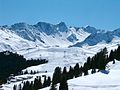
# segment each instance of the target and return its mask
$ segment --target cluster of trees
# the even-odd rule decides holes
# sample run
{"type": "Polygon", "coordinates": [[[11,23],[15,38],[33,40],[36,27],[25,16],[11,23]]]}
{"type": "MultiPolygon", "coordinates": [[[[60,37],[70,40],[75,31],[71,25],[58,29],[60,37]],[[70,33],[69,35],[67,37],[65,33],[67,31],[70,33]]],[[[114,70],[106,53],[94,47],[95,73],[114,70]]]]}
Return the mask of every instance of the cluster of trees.
{"type": "Polygon", "coordinates": [[[3,51],[5,52],[0,52],[0,84],[5,83],[8,76],[9,78],[10,74],[14,74],[15,75],[23,73],[21,71],[26,68],[30,66],[32,66],[46,63],[49,62],[45,59],[41,59],[33,60],[26,60],[23,56],[16,53],[14,53],[7,51],[3,51]]]}
{"type": "Polygon", "coordinates": [[[99,52],[92,57],[93,58],[88,57],[87,60],[88,61],[84,63],[84,68],[86,72],[91,69],[92,69],[92,72],[90,73],[95,73],[97,68],[99,70],[97,71],[104,70],[105,70],[106,66],[109,61],[108,58],[108,53],[107,55],[108,51],[107,53],[107,48],[105,48],[99,52]]]}
{"type": "Polygon", "coordinates": [[[109,56],[109,61],[113,61],[113,63],[115,63],[115,59],[120,61],[120,46],[118,46],[118,48],[113,51],[112,49],[109,56]]]}
{"type": "Polygon", "coordinates": [[[70,66],[70,67],[68,72],[65,66],[62,71],[60,67],[56,67],[54,71],[52,81],[51,90],[56,90],[56,84],[59,83],[60,83],[59,88],[59,90],[68,90],[67,80],[72,79],[75,77],[75,78],[83,75],[81,74],[86,72],[84,70],[84,65],[82,68],[82,66],[80,67],[78,63],[73,67],[70,66]]]}
{"type": "Polygon", "coordinates": [[[110,62],[113,61],[113,65],[115,63],[115,59],[119,61],[120,59],[120,46],[118,46],[118,48],[113,51],[114,50],[111,50],[109,56],[108,55],[107,48],[105,48],[93,56],[92,58],[88,57],[87,60],[87,61],[84,65],[84,67],[86,63],[86,69],[88,70],[92,69],[92,72],[90,73],[95,73],[97,68],[99,70],[97,71],[104,70],[106,69],[106,65],[110,62]]]}
{"type": "Polygon", "coordinates": [[[34,81],[29,82],[29,81],[24,82],[22,86],[20,83],[17,87],[17,85],[14,85],[13,90],[36,90],[46,87],[50,86],[51,82],[51,78],[49,77],[44,76],[44,79],[42,83],[40,75],[38,78],[37,76],[34,80],[34,81]]]}
{"type": "Polygon", "coordinates": [[[60,83],[59,88],[59,90],[68,90],[68,86],[67,81],[69,77],[68,73],[66,69],[66,68],[65,66],[62,72],[60,67],[56,67],[54,73],[53,72],[52,84],[50,90],[58,90],[56,88],[56,84],[59,83],[60,83]]]}
{"type": "MultiPolygon", "coordinates": [[[[20,75],[29,74],[33,74],[42,73],[39,71],[35,71],[31,70],[29,73],[28,70],[23,71],[25,72],[22,71],[20,74],[20,75]]],[[[44,71],[45,74],[47,71],[44,71]]]]}
{"type": "MultiPolygon", "coordinates": [[[[63,70],[62,72],[60,67],[56,67],[54,72],[53,74],[52,83],[51,90],[56,90],[56,87],[55,87],[57,83],[60,83],[59,90],[68,90],[67,80],[82,76],[82,75],[86,75],[90,74],[88,72],[88,70],[91,70],[91,74],[96,73],[96,68],[99,72],[101,70],[105,70],[107,63],[111,61],[115,59],[114,58],[111,60],[111,53],[108,58],[107,52],[108,54],[107,49],[108,48],[105,48],[99,52],[92,57],[93,58],[88,57],[86,62],[85,62],[83,66],[79,66],[79,63],[75,63],[77,64],[73,67],[70,66],[69,71],[66,70],[66,67],[63,68],[63,70]]],[[[118,49],[113,52],[119,52],[120,52],[120,46],[118,49]],[[119,51],[118,50],[119,48],[119,51]]],[[[116,55],[118,55],[117,53],[116,55]]],[[[118,59],[118,56],[117,57],[118,59]]]]}

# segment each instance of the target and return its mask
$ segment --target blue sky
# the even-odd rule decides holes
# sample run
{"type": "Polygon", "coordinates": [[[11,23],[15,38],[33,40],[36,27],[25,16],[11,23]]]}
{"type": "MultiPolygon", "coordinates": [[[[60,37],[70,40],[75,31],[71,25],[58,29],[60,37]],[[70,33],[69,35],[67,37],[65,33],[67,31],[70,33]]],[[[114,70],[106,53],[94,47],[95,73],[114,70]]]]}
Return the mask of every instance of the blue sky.
{"type": "Polygon", "coordinates": [[[30,24],[34,24],[41,21],[43,22],[47,22],[55,24],[61,22],[61,21],[65,22],[68,26],[84,26],[88,25],[93,26],[97,28],[109,30],[114,30],[112,29],[120,28],[120,0],[0,0],[0,25],[4,25],[6,24],[10,25],[19,22],[25,22],[30,24]]]}

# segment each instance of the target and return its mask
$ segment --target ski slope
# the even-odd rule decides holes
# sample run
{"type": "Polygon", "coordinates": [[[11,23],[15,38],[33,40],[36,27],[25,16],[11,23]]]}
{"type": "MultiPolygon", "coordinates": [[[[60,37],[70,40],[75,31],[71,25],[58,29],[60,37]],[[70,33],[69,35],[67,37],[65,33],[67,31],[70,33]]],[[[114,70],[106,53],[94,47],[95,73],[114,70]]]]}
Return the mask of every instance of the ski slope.
{"type": "Polygon", "coordinates": [[[112,62],[108,63],[109,67],[109,69],[110,69],[108,74],[103,74],[105,73],[100,72],[86,76],[73,79],[68,81],[69,89],[70,90],[89,90],[87,89],[92,90],[120,90],[120,81],[119,83],[120,79],[120,75],[119,77],[120,73],[120,61],[117,61],[116,59],[115,64],[112,64],[112,62]]]}
{"type": "MultiPolygon", "coordinates": [[[[68,86],[69,90],[120,90],[120,75],[119,77],[120,73],[120,61],[116,61],[116,63],[114,64],[110,63],[111,66],[110,67],[109,73],[107,74],[101,73],[103,72],[98,72],[94,74],[86,75],[88,76],[83,76],[66,81],[68,82],[68,86]]],[[[49,87],[45,88],[39,90],[48,90],[51,88],[49,87]]],[[[59,85],[57,85],[57,89],[60,90],[58,89],[59,85]]]]}
{"type": "Polygon", "coordinates": [[[120,71],[120,70],[113,70],[111,69],[109,73],[110,74],[105,74],[100,72],[95,74],[90,75],[77,78],[73,79],[74,80],[69,80],[68,82],[69,90],[120,90],[120,81],[119,83],[120,79],[120,75],[119,77],[120,71]]]}
{"type": "MultiPolygon", "coordinates": [[[[81,48],[76,47],[68,48],[53,47],[49,48],[31,48],[28,50],[24,49],[17,52],[22,55],[26,58],[28,59],[33,58],[44,58],[48,59],[48,63],[40,65],[34,66],[29,67],[22,71],[28,70],[30,72],[31,70],[36,71],[40,71],[40,73],[38,74],[33,75],[27,74],[29,75],[24,75],[14,76],[16,77],[15,80],[21,78],[32,76],[32,78],[30,79],[25,79],[31,81],[32,79],[33,81],[36,76],[48,75],[46,76],[52,76],[53,72],[55,68],[55,67],[60,66],[61,68],[65,67],[70,68],[68,67],[73,66],[77,63],[78,63],[82,65],[86,60],[88,56],[92,56],[91,57],[98,52],[103,48],[106,47],[108,48],[108,52],[110,52],[111,49],[116,49],[118,47],[117,44],[111,43],[112,44],[107,44],[103,43],[105,44],[98,44],[95,46],[84,46],[81,48]],[[47,72],[47,73],[44,72],[48,71],[47,72]]],[[[119,84],[113,83],[113,81],[117,79],[120,80],[119,77],[119,73],[116,73],[119,72],[120,68],[117,70],[119,63],[117,63],[114,65],[110,64],[111,68],[110,73],[107,75],[102,73],[98,73],[91,75],[81,77],[71,80],[68,81],[68,83],[70,90],[74,89],[73,90],[83,90],[91,88],[91,90],[96,90],[98,86],[99,89],[97,90],[108,90],[105,88],[101,88],[105,86],[108,87],[110,85],[116,85],[117,88],[117,85],[119,84]],[[107,82],[109,83],[104,84],[101,82],[107,82]],[[112,70],[114,66],[115,67],[116,66],[115,70],[112,70]],[[114,77],[113,78],[110,79],[110,77],[114,77]],[[111,80],[111,79],[113,80],[112,82],[111,80]],[[98,85],[101,84],[101,86],[98,85]],[[107,79],[104,79],[105,78],[107,79]],[[95,81],[96,80],[98,81],[95,81]],[[107,81],[104,81],[105,80],[107,81]],[[94,83],[91,83],[92,82],[94,83]],[[82,83],[84,84],[81,84],[82,83]]],[[[4,84],[3,87],[6,90],[11,90],[14,84],[18,84],[22,82],[20,81],[16,82],[12,82],[9,84],[4,84]]],[[[49,88],[46,88],[42,90],[49,90],[49,88]]],[[[112,86],[110,87],[112,88],[112,86]]],[[[113,86],[114,88],[115,86],[113,86]]]]}

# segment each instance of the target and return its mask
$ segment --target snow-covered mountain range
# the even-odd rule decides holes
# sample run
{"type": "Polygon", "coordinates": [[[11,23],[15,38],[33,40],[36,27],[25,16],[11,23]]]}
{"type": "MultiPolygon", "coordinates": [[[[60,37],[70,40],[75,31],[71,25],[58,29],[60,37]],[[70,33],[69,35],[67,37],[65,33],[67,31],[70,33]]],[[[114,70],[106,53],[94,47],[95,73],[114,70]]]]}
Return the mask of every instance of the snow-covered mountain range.
{"type": "MultiPolygon", "coordinates": [[[[7,43],[15,40],[14,39],[20,38],[18,39],[24,41],[24,43],[30,44],[28,42],[28,41],[33,43],[39,46],[45,47],[52,46],[58,46],[65,47],[70,45],[74,45],[72,44],[78,42],[76,41],[81,41],[87,37],[90,34],[81,30],[77,31],[77,30],[73,28],[69,29],[67,27],[65,24],[65,23],[62,22],[56,25],[49,24],[49,23],[40,22],[35,25],[31,25],[24,23],[19,23],[9,26],[1,26],[0,29],[1,32],[0,33],[2,34],[1,38],[2,40],[2,41],[0,41],[4,46],[9,46],[11,49],[14,48],[12,45],[7,43]],[[7,42],[4,42],[7,40],[3,40],[4,39],[2,37],[7,38],[8,38],[7,42]]],[[[18,42],[16,43],[16,39],[15,41],[13,44],[17,44],[18,44],[18,42]]],[[[23,44],[22,42],[21,45],[23,44]]],[[[23,46],[24,48],[24,45],[23,46]]]]}
{"type": "Polygon", "coordinates": [[[120,37],[120,28],[118,29],[117,29],[113,31],[101,32],[92,34],[87,37],[84,41],[80,42],[79,42],[72,46],[82,46],[83,44],[87,44],[91,46],[95,45],[101,42],[110,43],[112,43],[113,42],[114,44],[114,39],[119,39],[120,37]]]}
{"type": "Polygon", "coordinates": [[[54,25],[49,23],[43,22],[38,22],[38,23],[34,25],[30,25],[22,22],[23,23],[17,23],[13,25],[9,26],[5,25],[4,26],[0,26],[0,46],[1,50],[19,50],[27,48],[40,47],[67,47],[72,46],[79,47],[87,44],[88,45],[92,46],[102,42],[107,43],[111,43],[116,38],[117,40],[120,36],[120,29],[117,29],[113,31],[106,31],[106,32],[103,30],[97,29],[93,27],[89,26],[83,27],[68,27],[64,22],[60,22],[59,24],[54,25]]]}
{"type": "Polygon", "coordinates": [[[75,27],[68,28],[64,22],[60,22],[60,23],[55,25],[43,22],[38,22],[38,23],[34,25],[30,25],[25,23],[17,23],[13,25],[9,26],[1,26],[1,28],[4,32],[4,30],[9,31],[10,31],[15,34],[22,38],[27,40],[29,41],[36,42],[38,45],[38,43],[44,46],[55,46],[66,47],[70,45],[72,45],[79,41],[80,42],[84,40],[87,36],[91,33],[87,32],[87,28],[86,27],[86,32],[84,29],[80,28],[73,28],[75,27]]]}
{"type": "MultiPolygon", "coordinates": [[[[13,52],[17,52],[17,53],[22,55],[26,58],[28,59],[33,58],[44,58],[48,59],[48,63],[41,65],[29,67],[24,70],[32,71],[31,70],[35,71],[39,71],[43,72],[35,75],[21,75],[15,76],[15,79],[22,77],[34,76],[31,80],[32,80],[37,76],[47,75],[52,77],[53,72],[56,66],[60,66],[61,68],[65,67],[70,68],[68,67],[73,66],[77,63],[80,63],[82,66],[89,56],[91,57],[101,50],[102,48],[106,47],[108,50],[108,54],[109,54],[111,50],[115,50],[118,46],[119,43],[120,45],[120,29],[118,29],[111,31],[106,31],[98,29],[95,28],[90,26],[82,27],[69,27],[63,22],[60,23],[55,25],[43,22],[38,22],[38,23],[34,25],[30,25],[25,23],[17,23],[13,25],[9,26],[5,25],[6,26],[0,26],[0,51],[3,51],[8,50],[13,52]],[[47,73],[43,73],[46,71],[47,71],[47,73]]],[[[111,83],[113,82],[112,80],[116,80],[116,78],[113,78],[109,80],[109,78],[105,80],[108,80],[108,85],[105,85],[104,80],[103,82],[99,76],[103,78],[108,77],[103,74],[99,73],[98,73],[88,76],[89,81],[86,77],[81,77],[77,79],[69,80],[68,83],[70,90],[74,89],[77,90],[82,89],[80,88],[87,89],[92,88],[89,90],[93,90],[94,87],[99,89],[100,90],[105,86],[106,86],[105,90],[109,90],[108,86],[112,87],[112,84],[116,85],[115,89],[114,87],[110,90],[116,90],[116,88],[120,88],[118,84],[115,84],[119,81],[119,77],[116,83],[111,83]],[[94,75],[97,78],[95,82],[93,82],[93,84],[88,86],[90,78],[94,79],[94,75]],[[85,80],[85,83],[82,85],[77,83],[82,80],[85,80]],[[104,84],[101,86],[97,85],[102,82],[104,84]],[[101,81],[96,83],[97,79],[99,81],[101,81]]],[[[8,84],[3,84],[3,89],[6,90],[12,90],[14,84],[19,84],[23,82],[21,81],[17,82],[8,84]]],[[[110,76],[116,76],[112,74],[115,73],[111,71],[110,71],[110,76]]],[[[49,90],[49,86],[48,88],[42,90],[49,90]]],[[[114,72],[116,73],[120,70],[116,71],[114,72]]]]}

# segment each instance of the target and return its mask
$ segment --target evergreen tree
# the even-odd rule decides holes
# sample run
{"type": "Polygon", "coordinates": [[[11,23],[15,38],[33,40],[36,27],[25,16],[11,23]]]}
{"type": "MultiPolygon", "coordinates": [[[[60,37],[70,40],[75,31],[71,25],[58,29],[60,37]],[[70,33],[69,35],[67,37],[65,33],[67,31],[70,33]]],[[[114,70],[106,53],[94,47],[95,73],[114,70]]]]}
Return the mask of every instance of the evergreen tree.
{"type": "Polygon", "coordinates": [[[68,90],[68,88],[67,79],[65,75],[62,75],[60,83],[59,90],[68,90]]]}
{"type": "Polygon", "coordinates": [[[91,62],[90,67],[91,69],[98,68],[98,64],[97,60],[98,60],[97,54],[91,58],[91,62]]]}
{"type": "Polygon", "coordinates": [[[87,64],[89,70],[90,68],[91,62],[91,58],[89,56],[87,59],[87,64]]]}
{"type": "Polygon", "coordinates": [[[80,73],[79,64],[77,62],[74,68],[74,73],[75,77],[79,77],[80,73]]]}
{"type": "Polygon", "coordinates": [[[13,88],[13,90],[17,90],[17,85],[14,85],[13,88]]]}
{"type": "Polygon", "coordinates": [[[22,90],[26,90],[26,83],[24,81],[23,85],[22,90]]]}
{"type": "Polygon", "coordinates": [[[30,86],[30,82],[28,81],[26,81],[26,83],[25,90],[31,90],[30,86]]]}
{"type": "Polygon", "coordinates": [[[21,84],[19,84],[18,89],[18,90],[22,90],[22,88],[21,84]]]}
{"type": "MultiPolygon", "coordinates": [[[[63,68],[63,72],[61,73],[67,77],[69,76],[67,74],[69,74],[67,73],[66,67],[63,68]]],[[[68,78],[67,79],[68,79],[68,78]]]]}
{"type": "Polygon", "coordinates": [[[47,83],[47,86],[50,86],[51,82],[51,78],[49,76],[46,83],[47,83]]]}
{"type": "Polygon", "coordinates": [[[34,87],[33,80],[30,84],[30,89],[28,90],[34,90],[34,87]]]}
{"type": "Polygon", "coordinates": [[[39,84],[39,82],[37,78],[35,78],[34,81],[34,89],[37,90],[38,90],[39,84]]]}
{"type": "Polygon", "coordinates": [[[27,69],[24,73],[24,74],[28,74],[28,70],[27,69]]]}
{"type": "Polygon", "coordinates": [[[38,77],[38,89],[41,89],[43,87],[41,79],[41,77],[38,77]]]}
{"type": "Polygon", "coordinates": [[[109,61],[113,61],[114,59],[114,51],[112,49],[109,56],[109,61]]]}
{"type": "Polygon", "coordinates": [[[46,76],[44,78],[43,87],[47,87],[47,83],[46,76]]]}
{"type": "Polygon", "coordinates": [[[57,90],[56,85],[56,84],[53,85],[52,83],[50,90],[57,90]]]}
{"type": "Polygon", "coordinates": [[[30,74],[33,74],[33,71],[31,69],[30,74]]]}
{"type": "Polygon", "coordinates": [[[82,65],[79,70],[79,76],[82,76],[82,65]]]}
{"type": "Polygon", "coordinates": [[[53,72],[52,84],[54,85],[60,82],[61,76],[61,68],[60,67],[56,67],[54,73],[53,72]]]}
{"type": "Polygon", "coordinates": [[[116,59],[119,60],[120,60],[120,47],[119,45],[116,51],[116,59]]]}
{"type": "Polygon", "coordinates": [[[87,63],[84,63],[83,69],[84,75],[88,75],[88,68],[87,63]]]}
{"type": "Polygon", "coordinates": [[[105,70],[105,69],[107,62],[107,49],[105,47],[100,53],[99,51],[98,58],[99,56],[98,60],[99,66],[98,64],[98,69],[101,70],[105,70]]]}
{"type": "Polygon", "coordinates": [[[68,79],[72,79],[74,76],[74,71],[72,67],[70,66],[68,74],[68,79]]]}

